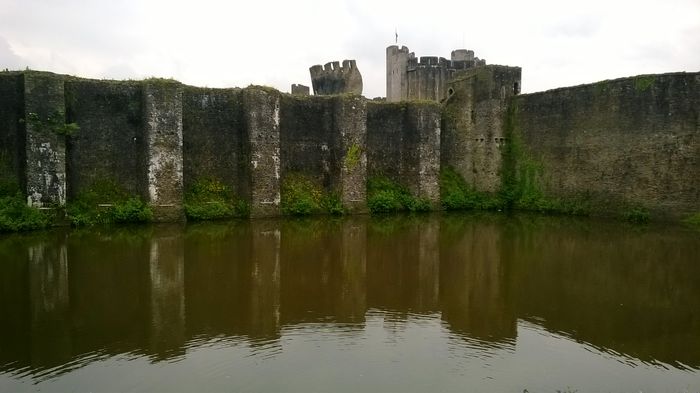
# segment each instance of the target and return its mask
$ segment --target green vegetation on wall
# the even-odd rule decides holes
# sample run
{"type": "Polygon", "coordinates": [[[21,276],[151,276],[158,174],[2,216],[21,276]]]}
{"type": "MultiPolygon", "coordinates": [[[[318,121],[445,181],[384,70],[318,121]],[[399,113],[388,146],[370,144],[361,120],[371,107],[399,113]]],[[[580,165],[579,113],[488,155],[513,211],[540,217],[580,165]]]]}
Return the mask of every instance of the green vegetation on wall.
{"type": "Polygon", "coordinates": [[[504,126],[505,136],[507,141],[503,153],[503,162],[501,176],[502,183],[499,197],[503,202],[504,208],[516,210],[536,211],[542,213],[583,215],[588,214],[589,208],[585,197],[577,198],[565,201],[547,196],[542,183],[545,170],[541,162],[534,157],[526,150],[518,133],[516,122],[518,107],[515,99],[508,108],[504,126]]]}
{"type": "Polygon", "coordinates": [[[362,152],[360,146],[356,144],[352,144],[348,149],[345,158],[345,166],[347,170],[352,171],[356,167],[360,160],[362,152]]]}
{"type": "Polygon", "coordinates": [[[308,177],[297,173],[293,173],[285,176],[281,189],[281,209],[283,214],[288,215],[295,215],[299,216],[315,214],[332,214],[336,215],[346,213],[340,198],[337,194],[325,192],[321,186],[308,177]]]}
{"type": "Polygon", "coordinates": [[[622,217],[624,220],[634,224],[641,224],[648,223],[651,217],[650,212],[644,207],[637,206],[625,210],[622,214],[622,217]]]}
{"type": "Polygon", "coordinates": [[[0,196],[0,232],[9,232],[26,231],[46,228],[51,224],[51,220],[49,216],[45,214],[36,208],[28,206],[21,192],[13,196],[0,196]]]}
{"type": "Polygon", "coordinates": [[[690,215],[683,220],[684,223],[689,225],[698,229],[700,229],[700,212],[690,215]]]}
{"type": "Polygon", "coordinates": [[[634,84],[635,90],[639,92],[643,92],[647,90],[654,84],[655,80],[655,76],[651,75],[646,75],[642,76],[638,76],[634,78],[634,84]]]}
{"type": "Polygon", "coordinates": [[[89,226],[101,224],[148,222],[153,218],[151,208],[137,196],[130,195],[113,181],[106,180],[94,183],[88,190],[84,191],[66,205],[66,214],[72,225],[77,226],[89,226]]]}
{"type": "Polygon", "coordinates": [[[236,198],[231,188],[217,180],[211,179],[200,179],[186,193],[184,199],[184,207],[185,213],[188,219],[197,221],[202,220],[215,220],[232,218],[237,217],[247,217],[249,214],[249,207],[245,200],[236,198]]]}
{"type": "Polygon", "coordinates": [[[477,191],[471,186],[451,167],[442,168],[440,176],[441,201],[443,209],[450,210],[494,210],[503,208],[504,203],[499,196],[495,196],[485,193],[477,191]]]}
{"type": "Polygon", "coordinates": [[[65,123],[65,113],[60,111],[55,111],[42,120],[41,116],[33,112],[28,113],[26,117],[23,121],[30,125],[39,131],[48,131],[63,136],[70,136],[75,134],[79,130],[79,126],[75,123],[65,123]]]}
{"type": "Polygon", "coordinates": [[[369,179],[367,183],[367,204],[368,208],[372,214],[378,214],[402,211],[418,212],[431,211],[432,207],[429,200],[413,196],[407,188],[401,185],[396,183],[385,177],[378,176],[369,179]]]}

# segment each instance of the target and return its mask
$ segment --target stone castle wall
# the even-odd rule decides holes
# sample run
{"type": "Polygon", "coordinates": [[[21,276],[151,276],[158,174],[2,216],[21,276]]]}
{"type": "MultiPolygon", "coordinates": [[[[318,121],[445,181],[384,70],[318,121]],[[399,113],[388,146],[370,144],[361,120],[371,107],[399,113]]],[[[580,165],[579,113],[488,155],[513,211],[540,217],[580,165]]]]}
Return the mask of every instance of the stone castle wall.
{"type": "Polygon", "coordinates": [[[368,177],[383,176],[408,188],[414,195],[427,199],[433,203],[435,207],[439,207],[440,196],[439,183],[440,161],[440,106],[436,103],[382,103],[372,102],[368,104],[367,117],[368,177]]]}
{"type": "Polygon", "coordinates": [[[447,85],[445,103],[414,102],[388,103],[369,101],[357,95],[305,96],[283,94],[273,89],[255,86],[242,89],[212,89],[191,87],[169,80],[126,81],[96,81],[33,71],[0,73],[0,192],[6,195],[21,191],[32,206],[49,207],[63,204],[105,178],[149,203],[159,220],[173,221],[182,218],[183,193],[203,178],[220,181],[249,203],[253,217],[280,215],[281,188],[287,175],[298,173],[315,180],[326,191],[336,193],[351,212],[366,212],[366,179],[376,176],[386,176],[440,207],[439,172],[449,167],[457,171],[475,190],[493,194],[503,191],[504,179],[513,175],[544,196],[561,200],[586,200],[596,213],[605,214],[631,207],[647,208],[655,217],[675,219],[700,211],[700,73],[681,73],[636,77],[519,96],[521,71],[518,67],[483,66],[457,71],[447,85]],[[47,124],[76,123],[81,129],[69,136],[51,131],[47,124]]]}
{"type": "Polygon", "coordinates": [[[524,154],[541,169],[536,178],[544,193],[561,199],[587,201],[598,211],[609,213],[635,207],[647,209],[656,217],[678,218],[700,211],[700,73],[675,73],[633,77],[519,96],[512,103],[512,131],[515,142],[520,144],[524,154]]]}
{"type": "Polygon", "coordinates": [[[504,121],[508,104],[517,91],[521,78],[521,68],[490,65],[462,71],[448,84],[448,97],[444,104],[441,163],[443,167],[452,167],[470,184],[479,190],[491,193],[497,192],[501,186],[501,170],[505,139],[504,130],[504,121]]]}
{"type": "Polygon", "coordinates": [[[148,186],[145,174],[147,163],[142,109],[143,93],[142,84],[137,82],[121,82],[86,80],[69,80],[65,82],[66,106],[66,121],[80,124],[80,131],[67,139],[68,198],[72,199],[105,179],[112,181],[129,193],[146,199],[148,186]]]}
{"type": "Polygon", "coordinates": [[[0,73],[0,189],[0,193],[13,194],[26,189],[26,180],[24,171],[26,138],[22,121],[24,117],[24,76],[20,73],[0,73]]]}
{"type": "Polygon", "coordinates": [[[207,180],[215,180],[227,185],[242,195],[250,195],[250,183],[247,168],[250,160],[246,144],[242,89],[222,89],[200,88],[187,86],[184,91],[183,100],[183,167],[184,190],[188,190],[200,181],[207,180]]]}

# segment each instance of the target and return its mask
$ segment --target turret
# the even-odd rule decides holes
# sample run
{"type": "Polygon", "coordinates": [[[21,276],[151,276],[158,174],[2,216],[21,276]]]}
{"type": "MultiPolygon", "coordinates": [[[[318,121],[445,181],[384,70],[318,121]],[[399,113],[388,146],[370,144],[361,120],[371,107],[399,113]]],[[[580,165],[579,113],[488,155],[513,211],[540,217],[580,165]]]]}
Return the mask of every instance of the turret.
{"type": "Polygon", "coordinates": [[[315,65],[309,68],[313,90],[315,95],[328,95],[348,93],[361,95],[363,87],[362,77],[356,64],[355,60],[344,60],[341,67],[340,62],[336,61],[327,63],[322,67],[321,65],[315,65]]]}

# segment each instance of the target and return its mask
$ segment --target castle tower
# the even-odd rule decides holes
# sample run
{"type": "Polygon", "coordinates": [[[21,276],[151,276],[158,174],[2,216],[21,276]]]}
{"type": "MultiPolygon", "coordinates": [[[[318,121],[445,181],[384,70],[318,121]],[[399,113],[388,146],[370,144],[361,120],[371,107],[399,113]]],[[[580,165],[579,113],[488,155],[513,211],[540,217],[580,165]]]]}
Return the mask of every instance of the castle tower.
{"type": "Polygon", "coordinates": [[[451,60],[454,61],[470,61],[474,60],[474,51],[465,49],[458,49],[451,52],[451,60]]]}
{"type": "Polygon", "coordinates": [[[409,55],[409,49],[404,46],[399,47],[395,45],[387,47],[386,54],[386,60],[387,70],[386,79],[387,83],[386,98],[389,103],[408,99],[408,81],[407,70],[409,55]]]}
{"type": "Polygon", "coordinates": [[[312,87],[315,95],[329,95],[349,93],[353,94],[362,95],[363,85],[362,77],[355,60],[343,60],[342,65],[337,61],[326,63],[323,67],[320,65],[315,65],[309,68],[312,83],[312,87]]]}
{"type": "Polygon", "coordinates": [[[386,96],[386,101],[391,102],[406,100],[424,100],[441,101],[447,97],[446,86],[452,79],[455,72],[485,65],[485,60],[475,57],[474,51],[465,49],[458,49],[451,52],[450,60],[441,57],[427,56],[418,58],[404,46],[391,45],[386,50],[387,55],[386,59],[387,71],[386,79],[387,83],[386,96]]]}

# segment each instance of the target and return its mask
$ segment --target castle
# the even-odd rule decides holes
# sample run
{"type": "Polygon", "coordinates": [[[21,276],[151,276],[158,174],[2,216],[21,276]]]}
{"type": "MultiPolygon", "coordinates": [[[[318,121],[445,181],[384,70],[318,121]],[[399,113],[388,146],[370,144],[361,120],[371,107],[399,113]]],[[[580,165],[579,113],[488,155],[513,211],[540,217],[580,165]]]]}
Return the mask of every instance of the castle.
{"type": "Polygon", "coordinates": [[[20,190],[32,206],[50,209],[70,203],[103,179],[109,179],[126,192],[149,203],[157,221],[172,221],[182,219],[184,195],[203,179],[216,179],[249,205],[251,217],[281,216],[285,182],[301,175],[336,197],[348,213],[367,212],[367,181],[378,176],[389,178],[438,210],[446,202],[441,199],[440,177],[447,173],[457,174],[474,193],[506,196],[513,207],[545,211],[575,206],[595,215],[622,215],[633,209],[646,211],[652,218],[677,220],[700,212],[700,72],[638,76],[530,94],[520,94],[521,68],[486,64],[469,50],[454,51],[450,60],[431,57],[416,58],[406,47],[387,47],[387,102],[370,101],[357,94],[337,94],[362,91],[361,74],[353,61],[311,67],[314,96],[302,96],[307,90],[298,85],[295,96],[260,86],[226,89],[199,88],[165,80],[125,81],[92,80],[34,71],[0,73],[0,190],[20,190]],[[64,132],[67,124],[80,129],[74,134],[64,132]]]}
{"type": "Polygon", "coordinates": [[[447,85],[457,71],[485,65],[485,60],[477,58],[471,50],[461,49],[452,51],[450,60],[440,57],[418,57],[406,47],[393,45],[386,48],[386,99],[390,102],[396,102],[404,100],[431,100],[440,101],[447,97],[447,85]]]}

